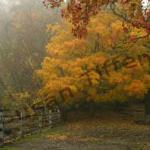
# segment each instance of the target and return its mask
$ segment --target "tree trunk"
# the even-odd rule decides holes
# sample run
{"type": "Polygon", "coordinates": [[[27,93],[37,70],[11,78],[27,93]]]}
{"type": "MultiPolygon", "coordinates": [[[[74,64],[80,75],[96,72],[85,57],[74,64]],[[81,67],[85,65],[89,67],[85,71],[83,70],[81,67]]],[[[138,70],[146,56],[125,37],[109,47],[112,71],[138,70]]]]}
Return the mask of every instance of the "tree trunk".
{"type": "Polygon", "coordinates": [[[58,105],[60,106],[58,106],[61,113],[61,118],[63,121],[67,121],[67,116],[68,112],[66,108],[62,106],[58,105]]]}
{"type": "Polygon", "coordinates": [[[146,123],[150,123],[150,90],[145,97],[145,119],[146,123]]]}

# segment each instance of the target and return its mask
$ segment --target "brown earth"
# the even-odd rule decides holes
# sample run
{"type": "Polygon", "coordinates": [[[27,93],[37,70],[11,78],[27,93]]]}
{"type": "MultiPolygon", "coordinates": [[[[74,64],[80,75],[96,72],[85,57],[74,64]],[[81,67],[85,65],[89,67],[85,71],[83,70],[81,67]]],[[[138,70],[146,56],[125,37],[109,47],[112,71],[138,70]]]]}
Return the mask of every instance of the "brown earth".
{"type": "Polygon", "coordinates": [[[92,117],[82,117],[86,115],[81,113],[76,113],[72,114],[73,119],[66,123],[62,124],[57,127],[43,131],[39,136],[30,140],[24,140],[13,145],[12,146],[21,150],[150,150],[150,125],[139,125],[134,122],[135,118],[138,114],[138,110],[135,114],[132,110],[132,113],[115,113],[113,112],[101,113],[92,117]]]}

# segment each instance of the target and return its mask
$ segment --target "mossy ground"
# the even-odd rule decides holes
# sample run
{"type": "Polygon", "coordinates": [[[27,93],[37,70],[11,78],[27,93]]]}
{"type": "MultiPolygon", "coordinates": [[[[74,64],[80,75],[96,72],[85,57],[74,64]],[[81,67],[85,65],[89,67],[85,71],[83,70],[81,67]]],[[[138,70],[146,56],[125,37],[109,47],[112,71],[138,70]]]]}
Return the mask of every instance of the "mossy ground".
{"type": "Polygon", "coordinates": [[[39,150],[96,150],[129,150],[127,149],[134,150],[150,150],[150,126],[146,125],[139,125],[134,122],[134,115],[121,113],[108,112],[104,113],[93,115],[95,116],[89,118],[88,115],[81,113],[76,113],[76,115],[80,115],[78,117],[73,114],[69,117],[74,118],[65,123],[59,124],[57,127],[44,129],[39,133],[33,135],[27,136],[23,139],[16,141],[16,143],[5,147],[0,149],[1,150],[39,150]]]}

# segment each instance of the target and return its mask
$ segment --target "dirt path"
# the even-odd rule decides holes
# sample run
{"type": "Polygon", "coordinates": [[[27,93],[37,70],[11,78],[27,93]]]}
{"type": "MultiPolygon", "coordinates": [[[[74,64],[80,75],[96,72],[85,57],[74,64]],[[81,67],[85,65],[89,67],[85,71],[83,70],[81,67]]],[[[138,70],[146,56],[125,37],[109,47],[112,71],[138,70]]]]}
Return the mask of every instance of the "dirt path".
{"type": "Polygon", "coordinates": [[[72,137],[67,139],[59,140],[54,140],[44,139],[32,142],[28,142],[16,145],[16,147],[20,150],[150,150],[150,134],[148,139],[146,141],[145,136],[143,141],[143,136],[137,135],[137,134],[132,137],[124,138],[121,136],[115,136],[99,138],[96,139],[92,137],[88,137],[93,139],[81,138],[80,140],[80,137],[72,137]],[[140,139],[134,138],[138,136],[138,137],[140,139]]]}
{"type": "Polygon", "coordinates": [[[135,124],[130,117],[126,117],[113,115],[112,114],[107,116],[99,118],[98,118],[79,120],[81,121],[72,121],[70,122],[55,128],[47,130],[43,133],[37,138],[33,138],[31,142],[31,140],[25,141],[20,142],[12,146],[19,149],[17,150],[150,150],[150,126],[140,125],[135,124]]]}
{"type": "Polygon", "coordinates": [[[85,136],[74,135],[74,136],[61,135],[57,134],[44,139],[41,139],[30,142],[26,142],[20,143],[15,146],[16,147],[20,150],[111,150],[150,150],[150,133],[144,132],[141,133],[139,132],[134,133],[126,131],[120,131],[113,133],[112,131],[108,130],[100,130],[102,131],[91,131],[83,133],[81,133],[85,136]],[[96,132],[97,132],[97,135],[93,134],[91,133],[96,132]],[[99,133],[100,136],[98,136],[99,133]]]}

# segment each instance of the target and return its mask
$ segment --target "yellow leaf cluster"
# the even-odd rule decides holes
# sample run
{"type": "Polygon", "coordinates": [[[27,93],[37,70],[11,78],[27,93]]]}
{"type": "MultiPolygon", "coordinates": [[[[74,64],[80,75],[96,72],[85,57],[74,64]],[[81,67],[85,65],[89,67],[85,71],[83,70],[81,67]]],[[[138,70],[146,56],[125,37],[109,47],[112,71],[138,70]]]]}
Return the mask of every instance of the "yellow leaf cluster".
{"type": "Polygon", "coordinates": [[[144,95],[147,91],[145,86],[143,82],[140,80],[133,80],[129,85],[125,87],[125,90],[129,96],[135,97],[139,98],[144,96],[144,95]]]}

